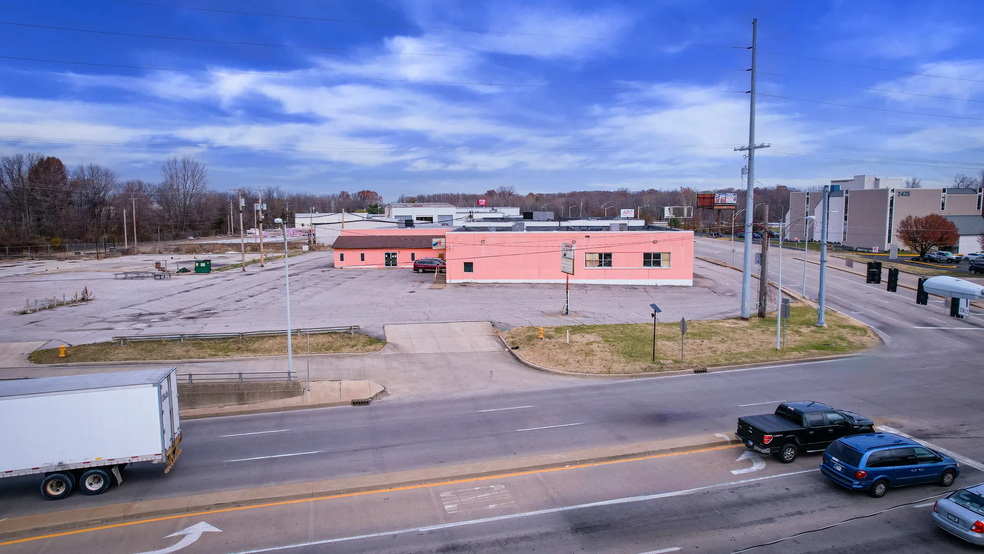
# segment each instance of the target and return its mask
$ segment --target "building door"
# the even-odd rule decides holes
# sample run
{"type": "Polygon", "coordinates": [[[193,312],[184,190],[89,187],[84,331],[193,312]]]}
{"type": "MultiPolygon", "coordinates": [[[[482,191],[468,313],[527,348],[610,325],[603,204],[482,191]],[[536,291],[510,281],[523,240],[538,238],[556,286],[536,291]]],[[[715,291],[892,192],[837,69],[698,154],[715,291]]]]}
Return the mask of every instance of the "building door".
{"type": "Polygon", "coordinates": [[[384,257],[385,267],[397,267],[397,252],[385,252],[384,257]]]}

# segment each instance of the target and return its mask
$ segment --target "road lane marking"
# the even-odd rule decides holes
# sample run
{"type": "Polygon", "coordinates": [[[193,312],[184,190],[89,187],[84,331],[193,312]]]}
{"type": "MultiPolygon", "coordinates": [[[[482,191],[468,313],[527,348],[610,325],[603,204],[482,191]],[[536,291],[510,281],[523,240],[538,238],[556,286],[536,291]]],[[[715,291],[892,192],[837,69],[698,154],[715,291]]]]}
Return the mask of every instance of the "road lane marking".
{"type": "Polygon", "coordinates": [[[520,406],[500,408],[480,410],[475,413],[484,413],[500,411],[514,410],[521,409],[532,408],[535,406],[529,405],[524,406],[520,406]]]}
{"type": "Polygon", "coordinates": [[[577,423],[572,423],[555,425],[539,427],[520,429],[516,430],[516,432],[523,432],[527,431],[548,429],[564,427],[583,425],[583,422],[579,422],[577,423]]]}
{"type": "Polygon", "coordinates": [[[141,554],[171,554],[187,547],[196,542],[205,532],[216,532],[221,533],[221,530],[205,522],[201,522],[197,524],[169,535],[166,538],[181,536],[181,540],[172,546],[157,550],[140,553],[141,554]]]}
{"type": "Polygon", "coordinates": [[[514,507],[515,503],[505,485],[492,485],[444,492],[440,494],[441,500],[448,514],[474,511],[478,509],[490,509],[504,507],[514,507]]]}
{"type": "Polygon", "coordinates": [[[228,460],[227,459],[224,463],[251,461],[259,460],[280,458],[297,456],[315,454],[321,453],[321,451],[310,451],[306,452],[303,452],[284,454],[266,456],[262,456],[238,459],[228,460]]]}
{"type": "Polygon", "coordinates": [[[642,553],[640,554],[667,554],[667,553],[680,551],[682,549],[679,547],[673,547],[642,553]]]}
{"type": "MultiPolygon", "coordinates": [[[[509,478],[612,465],[631,462],[644,461],[744,447],[736,444],[657,454],[597,462],[593,462],[541,469],[522,471],[497,475],[493,475],[378,489],[308,498],[265,503],[247,506],[240,506],[158,517],[48,534],[3,542],[0,542],[0,546],[4,546],[86,533],[186,518],[191,518],[213,514],[243,511],[331,500],[431,488],[509,478]]],[[[762,478],[749,480],[754,481],[762,478]]]]}
{"type": "Polygon", "coordinates": [[[978,470],[984,472],[984,464],[951,451],[924,440],[919,439],[913,436],[888,426],[878,426],[877,428],[886,432],[896,434],[917,442],[932,449],[947,455],[953,458],[963,464],[978,470]]]}
{"type": "Polygon", "coordinates": [[[474,525],[512,520],[584,509],[645,502],[674,497],[687,496],[708,490],[731,486],[736,486],[755,482],[808,473],[817,472],[818,468],[711,485],[677,491],[622,498],[513,514],[456,522],[353,536],[291,544],[236,552],[230,554],[257,554],[324,545],[412,533],[427,533],[474,525]]]}
{"type": "Polygon", "coordinates": [[[984,327],[951,327],[929,326],[914,326],[911,328],[915,329],[928,330],[928,329],[939,330],[975,330],[979,331],[984,330],[984,327]]]}
{"type": "Polygon", "coordinates": [[[732,438],[727,435],[720,433],[715,433],[714,436],[719,437],[725,440],[730,444],[732,440],[732,438]]]}
{"type": "Polygon", "coordinates": [[[922,508],[936,505],[936,501],[932,501],[934,502],[929,502],[918,504],[911,506],[914,508],[922,508]]]}
{"type": "Polygon", "coordinates": [[[781,401],[765,401],[767,402],[763,402],[753,403],[740,405],[737,407],[746,407],[762,405],[779,403],[781,401]]]}
{"type": "Polygon", "coordinates": [[[745,468],[734,470],[730,470],[732,474],[737,475],[750,473],[762,470],[766,468],[766,462],[759,453],[751,450],[747,450],[735,461],[738,462],[744,460],[751,460],[753,465],[749,468],[745,468]]]}
{"type": "Polygon", "coordinates": [[[236,437],[256,435],[264,434],[277,433],[289,431],[289,429],[280,429],[278,430],[262,431],[232,434],[222,435],[218,438],[223,438],[236,437]]]}

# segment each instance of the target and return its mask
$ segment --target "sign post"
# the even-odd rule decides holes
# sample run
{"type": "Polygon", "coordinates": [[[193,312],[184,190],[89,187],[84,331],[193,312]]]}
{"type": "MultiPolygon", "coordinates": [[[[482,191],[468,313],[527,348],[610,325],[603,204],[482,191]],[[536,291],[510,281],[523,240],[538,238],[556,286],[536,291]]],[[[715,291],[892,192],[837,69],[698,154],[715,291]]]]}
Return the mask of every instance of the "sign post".
{"type": "Polygon", "coordinates": [[[653,363],[657,362],[656,361],[656,336],[657,318],[657,314],[661,312],[661,309],[654,303],[650,305],[653,310],[652,316],[654,321],[653,334],[652,359],[653,363]]]}
{"type": "Polygon", "coordinates": [[[684,363],[684,337],[687,330],[687,324],[686,319],[682,317],[680,321],[681,339],[681,363],[684,363]]]}
{"type": "Polygon", "coordinates": [[[569,294],[569,277],[574,274],[574,261],[576,246],[572,243],[562,243],[561,258],[561,270],[565,275],[566,281],[565,296],[564,315],[569,315],[569,307],[570,303],[569,294]]]}

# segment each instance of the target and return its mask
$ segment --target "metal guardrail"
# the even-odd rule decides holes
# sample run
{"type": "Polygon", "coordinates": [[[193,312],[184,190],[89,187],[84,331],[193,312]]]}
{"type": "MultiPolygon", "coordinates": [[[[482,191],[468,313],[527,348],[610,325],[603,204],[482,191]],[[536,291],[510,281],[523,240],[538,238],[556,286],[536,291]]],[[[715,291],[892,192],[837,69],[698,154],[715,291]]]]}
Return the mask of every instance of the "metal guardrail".
{"type": "Polygon", "coordinates": [[[237,382],[241,383],[245,382],[266,381],[292,381],[296,379],[296,375],[288,372],[221,372],[217,373],[196,373],[178,374],[178,381],[181,383],[193,384],[198,383],[221,382],[237,382]]]}
{"type": "MultiPolygon", "coordinates": [[[[119,342],[121,346],[129,342],[178,340],[182,343],[186,340],[204,340],[237,338],[241,341],[245,337],[283,336],[285,331],[248,331],[246,332],[219,333],[177,334],[164,334],[121,336],[112,337],[112,341],[119,342]]],[[[302,328],[292,330],[292,335],[299,337],[312,334],[345,333],[353,334],[361,328],[357,325],[349,326],[302,328]]]]}

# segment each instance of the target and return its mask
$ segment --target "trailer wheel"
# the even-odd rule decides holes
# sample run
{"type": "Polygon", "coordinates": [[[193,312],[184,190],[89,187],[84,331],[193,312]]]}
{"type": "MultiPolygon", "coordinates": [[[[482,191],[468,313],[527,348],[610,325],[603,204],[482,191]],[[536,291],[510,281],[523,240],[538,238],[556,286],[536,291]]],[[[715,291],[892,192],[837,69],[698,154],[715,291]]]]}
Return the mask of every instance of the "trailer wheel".
{"type": "Polygon", "coordinates": [[[79,486],[84,495],[96,495],[104,493],[109,488],[111,481],[109,473],[105,470],[100,468],[94,468],[88,470],[81,475],[79,486]]]}
{"type": "Polygon", "coordinates": [[[49,500],[59,500],[68,497],[72,492],[74,484],[74,480],[71,474],[67,473],[53,473],[46,476],[43,481],[41,487],[41,492],[44,497],[49,500]]]}

